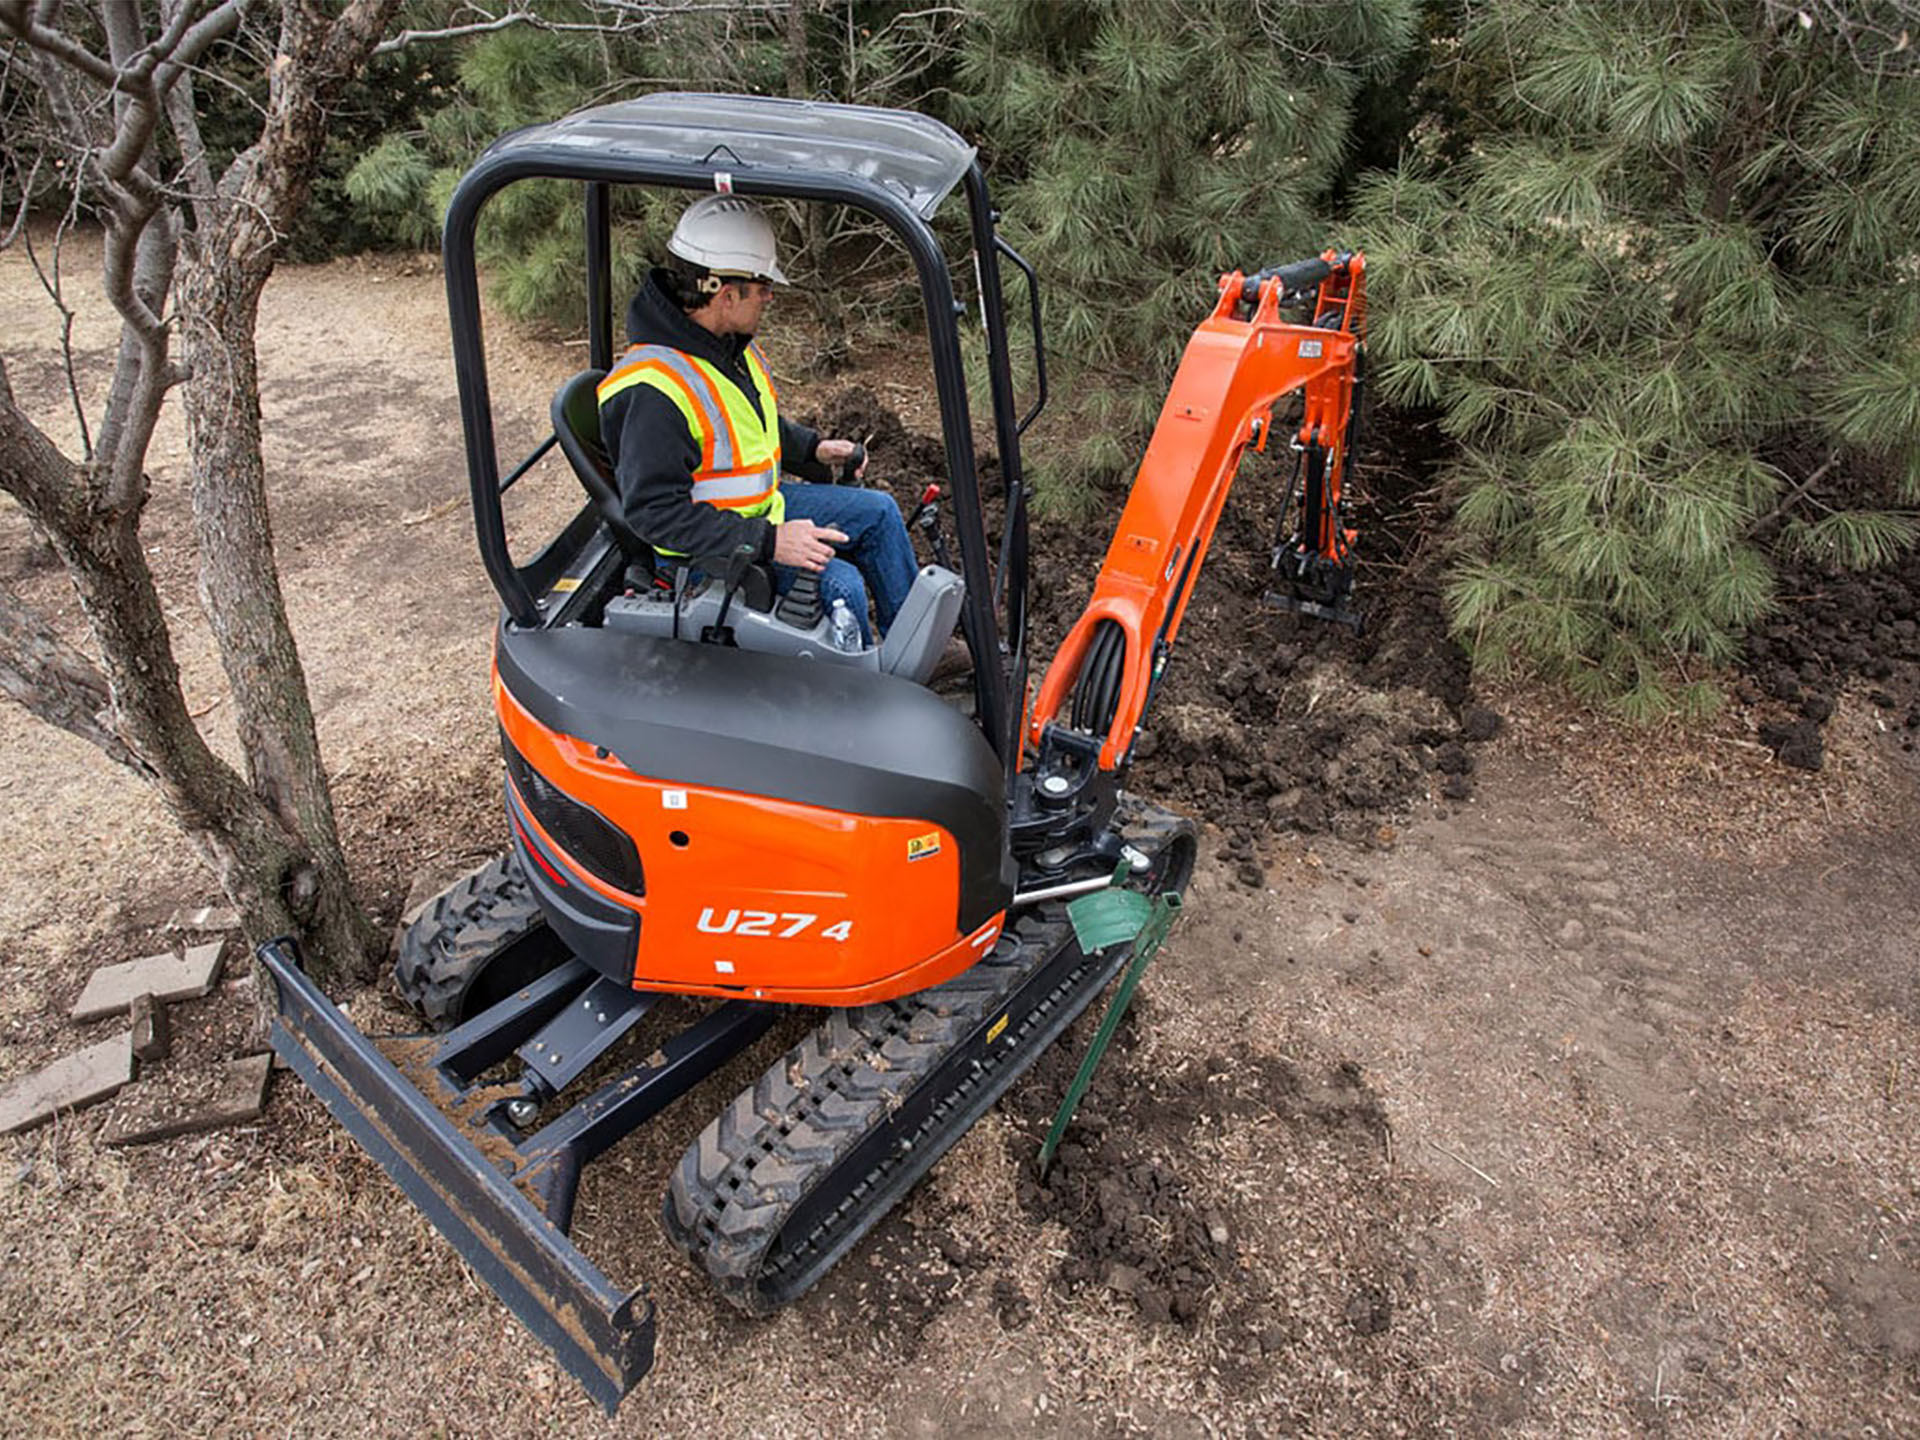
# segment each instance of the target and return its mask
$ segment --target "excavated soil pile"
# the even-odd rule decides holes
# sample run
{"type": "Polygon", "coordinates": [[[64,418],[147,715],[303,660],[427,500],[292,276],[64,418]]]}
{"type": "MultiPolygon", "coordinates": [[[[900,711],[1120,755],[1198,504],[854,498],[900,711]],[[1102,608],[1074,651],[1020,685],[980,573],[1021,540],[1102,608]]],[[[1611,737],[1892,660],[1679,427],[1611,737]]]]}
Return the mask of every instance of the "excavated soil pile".
{"type": "Polygon", "coordinates": [[[1757,708],[1760,738],[1784,764],[1818,771],[1824,762],[1823,727],[1834,711],[1837,693],[1851,682],[1866,682],[1866,698],[1881,711],[1885,725],[1900,729],[1902,748],[1911,752],[1920,726],[1920,588],[1920,556],[1910,556],[1899,566],[1864,574],[1831,573],[1803,563],[1787,565],[1779,576],[1780,611],[1749,634],[1744,657],[1745,677],[1736,689],[1737,698],[1757,708]]]}
{"type": "MultiPolygon", "coordinates": [[[[1367,1338],[1382,1334],[1422,1284],[1395,1225],[1368,1221],[1393,1212],[1379,1198],[1401,1189],[1388,1164],[1388,1127],[1383,1109],[1357,1066],[1343,1061],[1318,1074],[1245,1044],[1157,1069],[1128,1043],[1140,1034],[1131,1013],[1044,1178],[1033,1162],[1079,1060],[1080,1044],[1054,1046],[1002,1106],[1016,1127],[1009,1139],[1022,1207],[1037,1221],[1062,1226],[1065,1254],[1045,1283],[1080,1301],[1097,1293],[1134,1312],[1142,1324],[1210,1335],[1223,1384],[1234,1390],[1256,1383],[1289,1353],[1345,1354],[1357,1368],[1369,1368],[1367,1338]],[[1353,1196],[1353,1205],[1306,1212],[1292,1195],[1263,1191],[1232,1160],[1247,1145],[1282,1146],[1291,1157],[1285,1188],[1330,1185],[1353,1196]],[[1305,1263],[1310,1253],[1331,1263],[1305,1263]]],[[[1008,1330],[1024,1325],[1030,1299],[1011,1283],[995,1296],[999,1321],[1008,1330]]]]}
{"type": "MultiPolygon", "coordinates": [[[[1429,428],[1382,412],[1359,460],[1349,521],[1359,532],[1355,604],[1367,618],[1363,633],[1266,606],[1274,523],[1285,491],[1278,453],[1248,461],[1233,490],[1187,612],[1165,681],[1138,746],[1131,785],[1188,813],[1204,813],[1221,826],[1238,875],[1259,884],[1258,849],[1270,831],[1327,832],[1364,844],[1415,802],[1461,803],[1472,796],[1475,745],[1499,732],[1500,717],[1473,701],[1467,657],[1447,635],[1434,551],[1424,545],[1435,443],[1429,428]]],[[[1034,655],[1048,656],[1085,605],[1125,498],[1117,491],[1085,523],[1035,522],[1029,592],[1034,655]]],[[[938,438],[911,433],[870,391],[851,387],[805,419],[828,433],[873,438],[875,483],[893,483],[896,498],[910,508],[926,479],[945,480],[944,448],[938,438]]],[[[988,461],[981,481],[989,496],[998,489],[997,466],[988,461]]]]}

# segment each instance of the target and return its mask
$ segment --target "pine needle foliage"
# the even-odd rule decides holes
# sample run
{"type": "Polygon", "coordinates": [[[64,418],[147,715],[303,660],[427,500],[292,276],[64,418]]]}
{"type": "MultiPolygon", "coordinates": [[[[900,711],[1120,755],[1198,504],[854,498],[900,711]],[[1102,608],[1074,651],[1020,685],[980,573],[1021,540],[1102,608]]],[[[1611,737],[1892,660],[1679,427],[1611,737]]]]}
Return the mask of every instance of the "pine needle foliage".
{"type": "MultiPolygon", "coordinates": [[[[357,211],[389,244],[424,244],[437,234],[453,187],[482,150],[502,133],[588,107],[668,89],[769,94],[913,107],[944,91],[956,33],[966,14],[960,6],[906,9],[882,0],[750,0],[653,7],[617,0],[549,0],[534,9],[542,24],[511,26],[440,46],[454,79],[440,91],[441,102],[364,149],[346,182],[357,211]]],[[[490,277],[489,295],[511,317],[577,328],[582,318],[584,271],[577,186],[522,182],[496,195],[482,217],[477,249],[490,277]]],[[[876,235],[839,214],[826,218],[793,204],[779,213],[787,271],[817,296],[827,292],[830,262],[861,263],[876,246],[876,235]]],[[[647,265],[658,261],[686,194],[625,189],[614,193],[616,292],[631,289],[647,265]]],[[[468,17],[462,6],[421,16],[452,24],[468,17]]]]}
{"type": "Polygon", "coordinates": [[[1920,460],[1920,81],[1859,64],[1855,55],[1771,4],[1489,0],[1466,11],[1456,56],[1440,79],[1475,97],[1496,97],[1464,151],[1445,132],[1422,133],[1397,170],[1361,180],[1355,210],[1374,285],[1373,349],[1387,396],[1437,408],[1460,449],[1450,472],[1460,554],[1449,591],[1453,623],[1480,663],[1546,671],[1631,715],[1651,716],[1706,703],[1700,663],[1731,659],[1746,628],[1774,604],[1774,563],[1787,549],[1851,567],[1883,564],[1915,543],[1920,460]]]}
{"type": "Polygon", "coordinates": [[[1035,264],[1042,277],[1052,402],[1032,441],[1026,467],[1041,511],[1071,514],[1131,476],[1190,330],[1212,307],[1218,275],[1318,253],[1331,238],[1317,209],[1341,172],[1355,96],[1368,77],[1389,74],[1412,41],[1419,13],[1412,0],[1261,0],[1162,0],[1153,4],[1074,0],[983,0],[963,35],[955,87],[956,124],[983,144],[1008,240],[1035,264]]]}
{"type": "MultiPolygon", "coordinates": [[[[441,103],[407,128],[392,130],[363,154],[346,176],[346,189],[362,217],[380,225],[386,243],[427,247],[435,242],[453,187],[482,149],[501,133],[591,104],[605,85],[611,67],[645,64],[646,50],[638,37],[615,30],[597,33],[513,27],[471,38],[454,47],[453,82],[442,92],[441,103]]],[[[584,288],[579,188],[556,181],[511,185],[488,204],[477,239],[477,254],[491,277],[491,297],[513,318],[578,325],[584,288]]],[[[598,13],[593,6],[556,4],[546,7],[551,20],[584,23],[598,13]]],[[[638,223],[630,213],[621,222],[638,223]]]]}

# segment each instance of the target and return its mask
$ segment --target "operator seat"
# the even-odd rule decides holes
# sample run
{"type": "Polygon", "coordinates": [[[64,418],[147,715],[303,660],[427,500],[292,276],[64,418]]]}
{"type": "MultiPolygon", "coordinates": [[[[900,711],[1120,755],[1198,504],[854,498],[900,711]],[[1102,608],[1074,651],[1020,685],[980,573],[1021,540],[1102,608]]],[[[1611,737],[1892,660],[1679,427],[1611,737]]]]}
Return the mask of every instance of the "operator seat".
{"type": "Polygon", "coordinates": [[[652,569],[656,562],[655,551],[628,526],[618,497],[617,482],[599,431],[597,388],[607,373],[596,368],[580,371],[563,383],[552,398],[550,413],[556,439],[575,474],[630,562],[652,569]]]}
{"type": "MultiPolygon", "coordinates": [[[[551,401],[550,412],[555,438],[573,470],[633,568],[640,568],[648,578],[669,568],[626,521],[611,461],[601,438],[597,388],[608,372],[592,368],[578,372],[562,384],[551,401]]],[[[774,597],[771,573],[756,563],[741,588],[740,601],[756,611],[771,610],[774,597]]]]}

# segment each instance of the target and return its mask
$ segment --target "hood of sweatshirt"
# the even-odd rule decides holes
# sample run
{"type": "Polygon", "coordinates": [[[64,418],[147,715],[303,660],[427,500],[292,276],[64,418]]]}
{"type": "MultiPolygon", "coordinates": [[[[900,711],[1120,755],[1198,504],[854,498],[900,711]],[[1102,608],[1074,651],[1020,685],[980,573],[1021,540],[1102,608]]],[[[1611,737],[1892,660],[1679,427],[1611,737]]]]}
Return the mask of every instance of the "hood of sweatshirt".
{"type": "Polygon", "coordinates": [[[636,291],[628,307],[626,322],[629,345],[661,344],[711,362],[726,369],[739,369],[750,336],[718,336],[690,319],[670,297],[662,282],[666,272],[657,268],[650,271],[646,281],[636,291]]]}

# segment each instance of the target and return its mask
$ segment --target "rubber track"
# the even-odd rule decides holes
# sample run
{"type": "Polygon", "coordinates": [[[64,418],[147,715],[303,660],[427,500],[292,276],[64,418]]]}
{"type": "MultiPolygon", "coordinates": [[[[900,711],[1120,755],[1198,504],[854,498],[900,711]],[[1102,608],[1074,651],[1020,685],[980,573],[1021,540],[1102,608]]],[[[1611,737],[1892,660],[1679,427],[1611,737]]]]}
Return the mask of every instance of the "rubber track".
{"type": "MultiPolygon", "coordinates": [[[[783,1237],[785,1219],[806,1197],[836,1181],[835,1167],[1013,992],[1072,939],[1064,904],[1048,904],[1018,915],[985,959],[941,986],[890,1002],[836,1011],[732,1101],[685,1153],[667,1185],[663,1220],[670,1239],[708,1273],[725,1298],[747,1312],[764,1315],[797,1298],[880,1219],[1040,1053],[1042,1045],[1010,1046],[989,1071],[974,1065],[913,1138],[911,1150],[891,1152],[871,1173],[846,1181],[840,1205],[808,1237],[783,1237]]],[[[1192,829],[1182,818],[1127,796],[1120,817],[1128,840],[1151,855],[1192,829]]],[[[1104,987],[1084,981],[1061,1001],[1070,1020],[1104,987]]],[[[1170,879],[1183,890],[1190,868],[1170,879]]]]}
{"type": "Polygon", "coordinates": [[[449,1028],[468,1017],[467,994],[486,967],[518,943],[546,928],[547,922],[516,859],[507,852],[458,881],[437,897],[402,934],[393,975],[400,994],[436,1029],[449,1028]]]}

